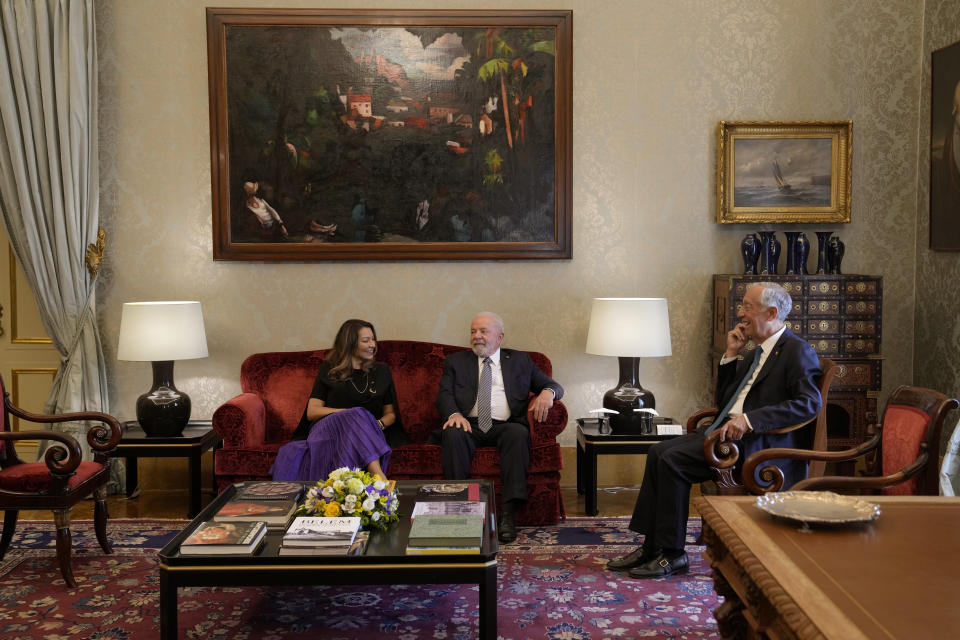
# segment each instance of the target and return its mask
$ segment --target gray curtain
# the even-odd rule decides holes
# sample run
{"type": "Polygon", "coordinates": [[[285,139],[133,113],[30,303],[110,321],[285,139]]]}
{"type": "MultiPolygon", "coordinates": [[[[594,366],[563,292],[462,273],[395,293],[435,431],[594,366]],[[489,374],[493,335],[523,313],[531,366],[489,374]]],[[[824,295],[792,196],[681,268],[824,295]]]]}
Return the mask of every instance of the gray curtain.
{"type": "MultiPolygon", "coordinates": [[[[0,211],[16,257],[36,299],[45,330],[63,359],[44,411],[54,413],[88,410],[107,411],[108,402],[104,360],[96,322],[94,291],[97,274],[84,263],[88,245],[97,242],[99,223],[97,65],[93,0],[0,0],[0,26],[3,35],[0,56],[0,211]]],[[[73,433],[86,450],[86,425],[57,425],[73,433]]]]}

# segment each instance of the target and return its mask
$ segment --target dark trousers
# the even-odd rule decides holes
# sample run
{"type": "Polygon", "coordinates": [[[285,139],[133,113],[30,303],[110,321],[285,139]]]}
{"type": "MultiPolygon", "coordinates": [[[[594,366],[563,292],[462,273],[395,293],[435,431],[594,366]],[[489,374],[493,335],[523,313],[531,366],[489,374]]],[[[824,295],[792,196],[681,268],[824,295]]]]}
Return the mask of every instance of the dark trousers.
{"type": "Polygon", "coordinates": [[[527,475],[530,457],[530,440],[528,427],[519,423],[496,421],[488,432],[484,433],[477,426],[475,418],[469,418],[472,430],[469,434],[455,427],[443,428],[441,438],[443,471],[445,479],[460,480],[468,478],[473,457],[477,446],[496,446],[500,457],[502,489],[502,500],[527,500],[527,475]]]}
{"type": "Polygon", "coordinates": [[[645,536],[644,545],[662,549],[683,549],[685,545],[686,529],[689,507],[689,497],[692,484],[710,479],[712,474],[704,459],[703,449],[705,437],[702,433],[692,433],[652,445],[647,455],[644,477],[629,528],[645,536]]]}

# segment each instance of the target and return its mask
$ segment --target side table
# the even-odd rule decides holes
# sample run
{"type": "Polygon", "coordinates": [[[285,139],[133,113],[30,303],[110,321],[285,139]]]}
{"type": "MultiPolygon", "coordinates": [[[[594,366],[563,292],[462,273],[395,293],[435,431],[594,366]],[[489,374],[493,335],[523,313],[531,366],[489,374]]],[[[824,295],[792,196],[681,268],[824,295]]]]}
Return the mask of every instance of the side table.
{"type": "Polygon", "coordinates": [[[585,424],[578,419],[576,460],[577,468],[577,494],[585,494],[585,511],[588,516],[598,516],[597,493],[597,456],[605,454],[645,454],[657,442],[677,437],[677,435],[653,435],[600,433],[597,424],[585,424]]]}
{"type": "MultiPolygon", "coordinates": [[[[190,498],[188,517],[193,518],[199,513],[201,504],[201,457],[203,453],[221,444],[220,438],[212,428],[212,422],[208,420],[191,420],[185,428],[181,436],[165,437],[147,437],[137,421],[127,421],[122,423],[123,435],[113,455],[126,458],[126,495],[131,498],[139,491],[138,482],[137,457],[168,457],[189,458],[190,498]]],[[[214,496],[216,491],[214,480],[214,496]]]]}

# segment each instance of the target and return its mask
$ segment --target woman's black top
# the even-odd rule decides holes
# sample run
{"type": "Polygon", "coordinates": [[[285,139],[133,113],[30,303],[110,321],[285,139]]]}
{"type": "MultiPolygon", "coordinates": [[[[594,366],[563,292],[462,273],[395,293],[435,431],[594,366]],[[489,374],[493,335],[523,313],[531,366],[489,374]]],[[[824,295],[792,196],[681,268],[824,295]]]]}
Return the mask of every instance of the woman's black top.
{"type": "MultiPolygon", "coordinates": [[[[395,389],[390,371],[386,364],[377,362],[369,372],[357,369],[353,370],[348,378],[342,381],[329,378],[330,364],[324,361],[320,366],[310,397],[322,400],[326,407],[341,409],[345,408],[362,407],[366,409],[377,419],[382,417],[385,405],[393,405],[399,419],[399,414],[395,389]]],[[[308,420],[306,407],[299,424],[291,440],[306,440],[314,421],[308,420]]]]}

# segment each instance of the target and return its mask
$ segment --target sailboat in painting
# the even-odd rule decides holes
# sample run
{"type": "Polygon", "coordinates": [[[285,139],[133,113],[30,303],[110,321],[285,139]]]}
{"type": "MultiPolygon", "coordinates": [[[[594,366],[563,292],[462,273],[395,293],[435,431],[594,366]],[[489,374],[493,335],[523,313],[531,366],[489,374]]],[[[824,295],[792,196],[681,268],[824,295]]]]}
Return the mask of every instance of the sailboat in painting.
{"type": "Polygon", "coordinates": [[[775,158],[772,162],[773,175],[779,191],[786,194],[792,190],[791,186],[784,178],[778,161],[775,158]]]}

